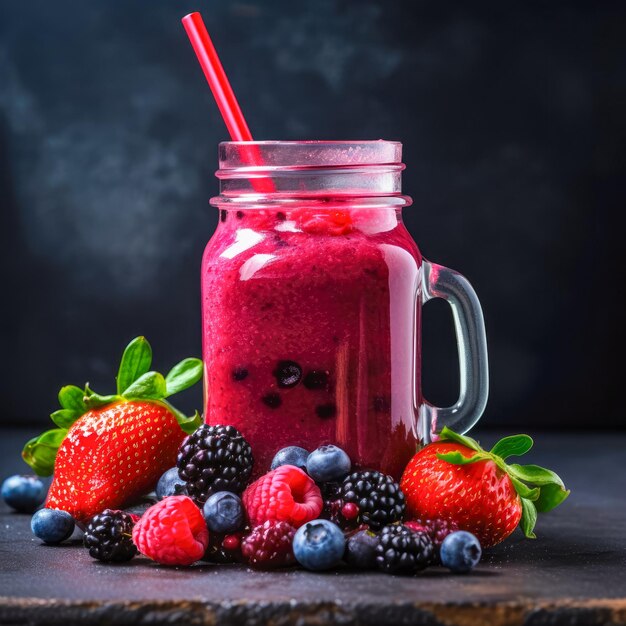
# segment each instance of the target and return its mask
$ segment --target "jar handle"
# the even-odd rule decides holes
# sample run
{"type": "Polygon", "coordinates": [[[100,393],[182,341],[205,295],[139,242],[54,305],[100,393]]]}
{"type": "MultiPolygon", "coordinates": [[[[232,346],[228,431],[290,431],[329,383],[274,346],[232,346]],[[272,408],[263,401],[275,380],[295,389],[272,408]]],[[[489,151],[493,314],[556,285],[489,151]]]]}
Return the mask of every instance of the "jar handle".
{"type": "Polygon", "coordinates": [[[458,348],[460,379],[460,389],[458,401],[450,407],[436,407],[424,400],[420,409],[419,424],[420,438],[423,443],[429,443],[432,439],[432,434],[447,426],[462,434],[468,431],[480,418],[487,403],[489,387],[488,360],[485,328],[483,314],[477,295],[468,280],[457,272],[440,265],[423,260],[422,299],[423,304],[434,298],[441,298],[447,301],[452,310],[458,348]]]}

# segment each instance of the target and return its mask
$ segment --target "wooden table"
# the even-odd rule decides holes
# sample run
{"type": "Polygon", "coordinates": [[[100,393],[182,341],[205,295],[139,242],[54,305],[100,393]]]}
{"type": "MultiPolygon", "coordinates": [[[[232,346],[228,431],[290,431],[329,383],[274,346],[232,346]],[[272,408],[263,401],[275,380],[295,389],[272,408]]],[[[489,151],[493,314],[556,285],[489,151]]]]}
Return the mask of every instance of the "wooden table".
{"type": "MultiPolygon", "coordinates": [[[[61,547],[46,547],[30,534],[29,516],[10,513],[4,505],[0,509],[0,624],[109,624],[199,624],[301,626],[325,624],[380,626],[402,625],[517,626],[626,624],[626,434],[581,435],[538,435],[536,451],[528,455],[528,461],[547,465],[559,472],[574,493],[561,508],[539,520],[536,541],[524,540],[519,532],[502,545],[488,551],[478,569],[469,576],[453,576],[436,567],[414,578],[391,577],[376,573],[337,572],[316,574],[294,569],[271,573],[257,573],[240,566],[199,564],[191,568],[164,568],[139,557],[123,565],[106,565],[93,561],[79,542],[61,547]]],[[[17,452],[30,433],[25,431],[1,431],[0,436],[0,479],[23,469],[17,452]]],[[[488,433],[481,437],[487,444],[495,439],[488,433]]]]}

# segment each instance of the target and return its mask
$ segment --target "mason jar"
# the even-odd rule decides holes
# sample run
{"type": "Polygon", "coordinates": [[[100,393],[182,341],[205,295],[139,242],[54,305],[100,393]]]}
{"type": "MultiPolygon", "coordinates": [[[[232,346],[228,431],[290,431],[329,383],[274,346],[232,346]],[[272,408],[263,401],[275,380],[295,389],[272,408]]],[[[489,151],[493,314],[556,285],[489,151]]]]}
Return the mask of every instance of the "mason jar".
{"type": "Polygon", "coordinates": [[[218,226],[207,245],[202,262],[202,329],[205,370],[205,420],[212,424],[231,424],[238,428],[252,445],[257,474],[265,472],[278,449],[295,444],[310,450],[332,442],[347,451],[355,467],[378,469],[397,478],[420,444],[428,443],[445,424],[464,433],[481,417],[488,396],[488,371],[484,322],[478,299],[468,281],[456,272],[425,260],[401,219],[412,200],[401,191],[401,143],[389,141],[272,141],[264,142],[224,142],[219,147],[220,194],[210,201],[219,211],[218,226]],[[424,399],[421,389],[421,306],[437,296],[451,304],[456,331],[460,366],[460,394],[453,407],[434,407],[424,399]]]}

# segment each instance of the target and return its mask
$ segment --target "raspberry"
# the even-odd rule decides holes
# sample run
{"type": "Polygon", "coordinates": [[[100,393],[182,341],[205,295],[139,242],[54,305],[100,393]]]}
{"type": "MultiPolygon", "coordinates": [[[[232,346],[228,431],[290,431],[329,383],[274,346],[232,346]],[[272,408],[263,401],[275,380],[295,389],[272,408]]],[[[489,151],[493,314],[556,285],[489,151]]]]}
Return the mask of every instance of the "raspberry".
{"type": "Polygon", "coordinates": [[[264,475],[246,489],[242,496],[243,503],[252,526],[258,526],[267,521],[285,521],[297,528],[303,524],[318,517],[323,505],[321,493],[314,481],[304,472],[295,466],[284,465],[264,475]]]}
{"type": "Polygon", "coordinates": [[[203,515],[191,498],[184,496],[169,496],[146,511],[133,530],[133,541],[141,553],[159,563],[166,565],[190,565],[202,558],[209,541],[209,535],[203,515]]]}
{"type": "Polygon", "coordinates": [[[244,538],[241,547],[243,557],[251,566],[261,569],[268,569],[287,566],[294,564],[295,560],[292,547],[293,539],[296,529],[288,523],[283,521],[268,521],[263,524],[254,528],[249,535],[244,538]]]}

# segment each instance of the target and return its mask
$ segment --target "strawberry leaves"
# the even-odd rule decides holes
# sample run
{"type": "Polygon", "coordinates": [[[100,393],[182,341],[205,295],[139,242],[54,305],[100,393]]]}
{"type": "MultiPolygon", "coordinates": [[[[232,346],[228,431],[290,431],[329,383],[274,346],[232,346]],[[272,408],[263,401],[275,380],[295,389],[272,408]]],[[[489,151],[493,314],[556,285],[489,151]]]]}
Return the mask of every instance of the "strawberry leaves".
{"type": "Polygon", "coordinates": [[[171,369],[165,378],[166,388],[166,396],[170,396],[190,387],[201,379],[203,374],[203,363],[199,359],[191,358],[187,358],[180,362],[171,369]]]}
{"type": "Polygon", "coordinates": [[[444,427],[440,435],[440,440],[458,443],[468,448],[468,456],[459,451],[436,454],[438,458],[455,465],[466,465],[485,460],[491,460],[503,471],[507,473],[521,501],[522,509],[521,528],[527,538],[535,538],[534,530],[538,512],[547,512],[559,505],[569,496],[570,491],[566,489],[561,478],[554,471],[535,465],[506,464],[505,460],[512,456],[523,456],[534,446],[532,438],[524,434],[508,436],[497,442],[489,452],[484,451],[475,440],[444,427]]]}
{"type": "Polygon", "coordinates": [[[61,389],[58,395],[58,399],[60,404],[65,410],[69,410],[79,415],[85,412],[84,391],[78,387],[73,385],[69,385],[61,388],[61,389]]]}
{"type": "Polygon", "coordinates": [[[533,501],[523,497],[521,497],[522,511],[522,516],[520,524],[525,537],[533,539],[536,538],[534,531],[537,519],[537,509],[533,501]]]}
{"type": "Polygon", "coordinates": [[[145,337],[139,336],[130,342],[124,351],[120,364],[116,379],[117,387],[117,394],[121,395],[136,381],[143,375],[149,371],[152,361],[152,349],[145,337]]]}
{"type": "Polygon", "coordinates": [[[30,440],[26,443],[22,452],[22,456],[26,463],[31,466],[37,475],[42,476],[48,476],[52,474],[57,451],[67,433],[67,429],[52,429],[30,440]]]}
{"type": "Polygon", "coordinates": [[[152,362],[152,349],[146,338],[141,336],[132,340],[124,350],[116,378],[117,393],[112,395],[102,395],[93,391],[87,383],[83,389],[73,385],[64,386],[59,392],[58,397],[61,408],[51,414],[51,419],[57,427],[27,442],[22,453],[23,458],[34,470],[39,475],[46,476],[52,474],[57,451],[63,440],[74,423],[89,411],[101,409],[113,404],[131,401],[141,401],[156,402],[165,406],[175,417],[182,430],[187,433],[193,432],[203,422],[198,411],[191,416],[187,416],[170,404],[166,398],[191,387],[201,379],[203,374],[203,362],[196,358],[187,358],[175,365],[165,377],[159,372],[150,370],[152,362]]]}
{"type": "Polygon", "coordinates": [[[129,343],[123,354],[117,377],[117,394],[126,399],[139,399],[162,400],[192,386],[202,378],[203,370],[203,362],[196,358],[187,358],[175,365],[164,378],[158,371],[150,371],[152,360],[152,348],[145,337],[139,336],[129,343]]]}
{"type": "Polygon", "coordinates": [[[556,473],[548,469],[535,465],[524,465],[512,464],[508,466],[509,468],[509,473],[519,479],[528,482],[538,485],[542,485],[555,484],[564,487],[563,481],[561,479],[556,473]]]}
{"type": "Polygon", "coordinates": [[[443,460],[455,465],[466,465],[478,462],[483,460],[487,460],[491,459],[488,453],[476,453],[470,456],[466,456],[457,450],[452,452],[438,454],[437,457],[441,460],[443,460]]]}
{"type": "Polygon", "coordinates": [[[528,452],[533,446],[533,440],[530,436],[523,434],[505,437],[496,443],[491,450],[491,454],[498,456],[504,460],[511,456],[520,456],[528,452]]]}
{"type": "Polygon", "coordinates": [[[537,499],[534,503],[538,512],[547,512],[555,508],[559,505],[569,496],[570,492],[557,484],[552,483],[546,485],[541,488],[539,497],[537,499]]]}
{"type": "Polygon", "coordinates": [[[78,387],[71,385],[61,387],[58,396],[59,403],[62,408],[54,412],[50,416],[52,420],[59,428],[68,429],[86,410],[86,406],[84,400],[84,391],[78,387]]]}
{"type": "Polygon", "coordinates": [[[453,441],[466,447],[477,452],[484,452],[480,445],[477,441],[470,437],[455,432],[448,427],[444,427],[440,435],[441,440],[453,441]]]}
{"type": "Polygon", "coordinates": [[[188,434],[195,432],[203,422],[202,417],[197,410],[192,416],[187,416],[183,413],[174,407],[164,399],[162,403],[174,414],[181,429],[188,434]]]}
{"type": "Polygon", "coordinates": [[[153,371],[145,373],[132,383],[122,394],[125,399],[151,399],[158,400],[163,399],[166,395],[166,385],[164,377],[159,372],[153,371]]]}

